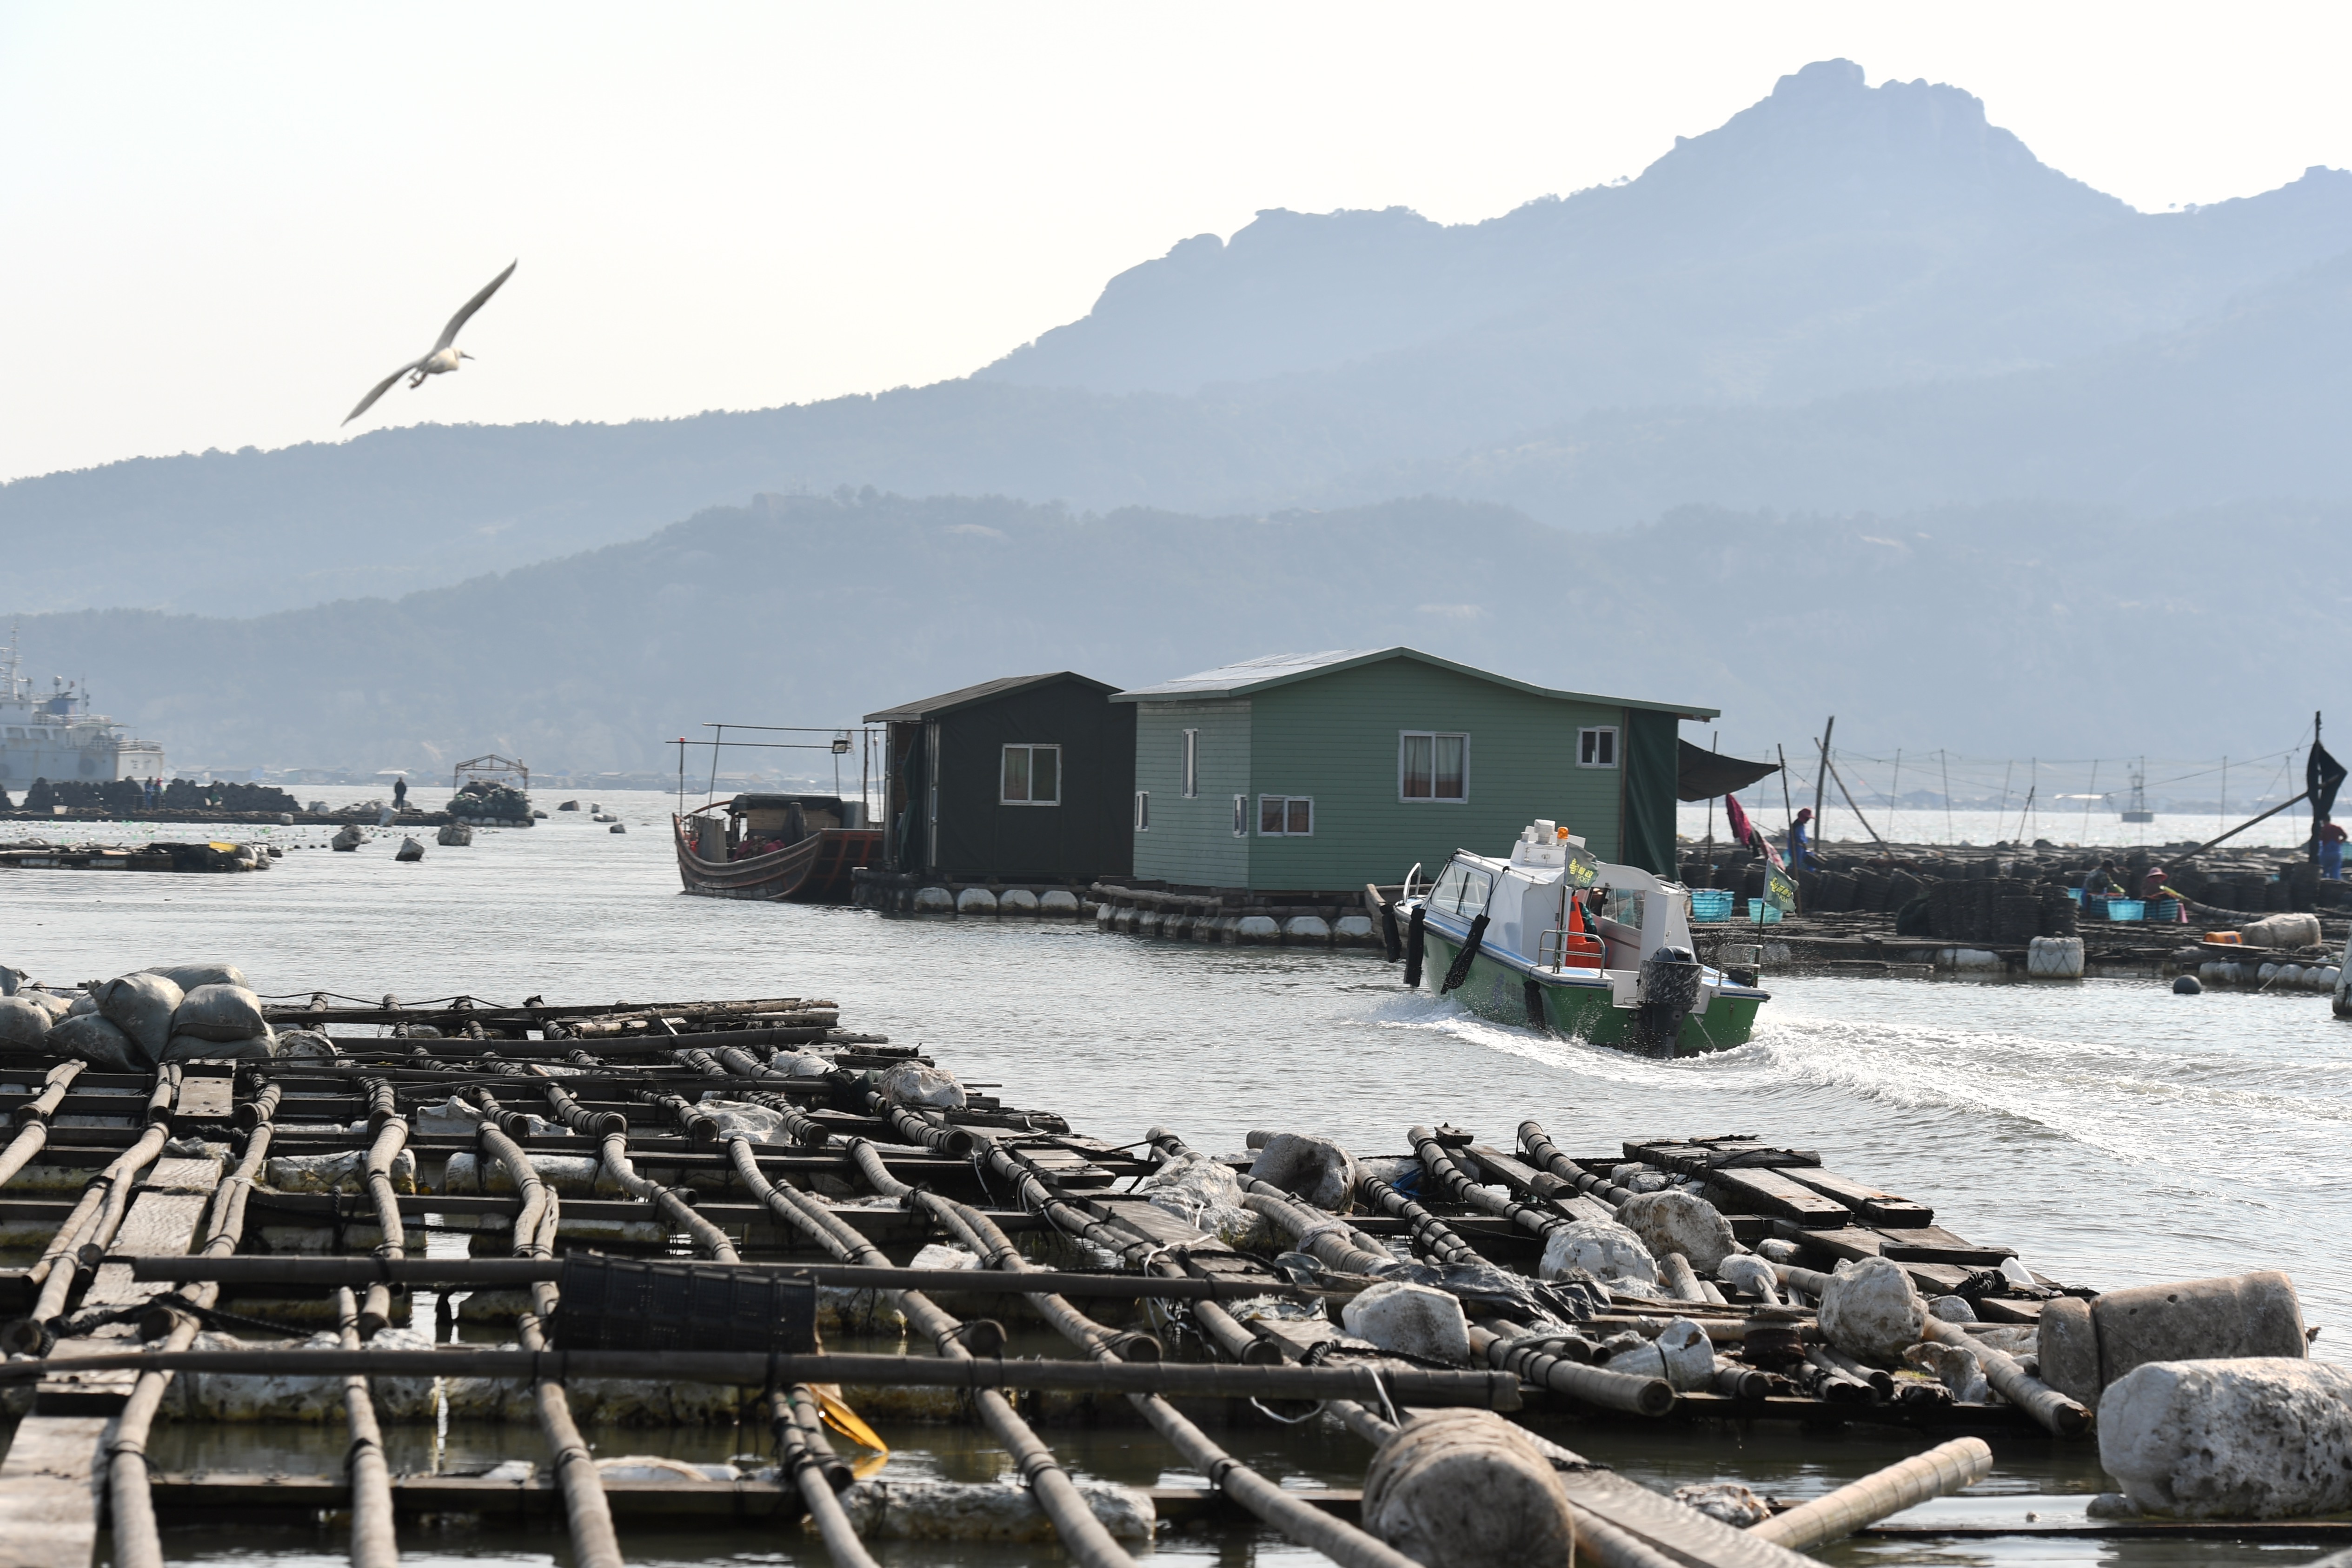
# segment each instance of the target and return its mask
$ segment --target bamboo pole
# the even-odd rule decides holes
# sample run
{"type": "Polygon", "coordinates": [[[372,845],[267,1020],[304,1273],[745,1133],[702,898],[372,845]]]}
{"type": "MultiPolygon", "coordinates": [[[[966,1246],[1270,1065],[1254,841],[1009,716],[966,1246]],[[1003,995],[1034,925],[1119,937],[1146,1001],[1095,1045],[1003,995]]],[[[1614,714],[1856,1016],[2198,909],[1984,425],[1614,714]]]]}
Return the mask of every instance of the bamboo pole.
{"type": "MultiPolygon", "coordinates": [[[[376,1123],[375,1137],[365,1158],[365,1184],[374,1208],[381,1237],[374,1256],[390,1263],[404,1258],[404,1232],[391,1177],[392,1166],[409,1136],[409,1123],[391,1110],[393,1092],[391,1084],[379,1081],[374,1085],[383,1119],[376,1123]]],[[[356,1324],[361,1339],[371,1339],[389,1322],[392,1312],[389,1285],[378,1280],[370,1284],[356,1324]]]]}
{"type": "Polygon", "coordinates": [[[26,1278],[40,1288],[29,1317],[11,1326],[10,1342],[0,1347],[12,1352],[47,1349],[57,1320],[61,1317],[74,1287],[92,1273],[122,1220],[136,1180],[159,1156],[168,1137],[167,1123],[151,1122],[139,1138],[90,1181],[26,1278]]]}
{"type": "MultiPolygon", "coordinates": [[[[1411,1560],[1367,1532],[1305,1503],[1222,1449],[1156,1392],[1130,1392],[1129,1403],[1188,1462],[1223,1493],[1289,1539],[1350,1568],[1416,1568],[1411,1560]]],[[[1049,1322],[1106,1370],[1129,1368],[1124,1357],[1139,1348],[1143,1336],[1113,1334],[1055,1295],[1031,1296],[1049,1322]]],[[[1028,1267],[993,1223],[975,1210],[965,1210],[964,1222],[991,1244],[997,1268],[1019,1277],[1028,1267]]],[[[1023,1196],[1029,1205],[1052,1219],[1054,1207],[1078,1213],[1060,1198],[1049,1181],[1033,1168],[1024,1172],[1023,1196]]],[[[1254,1369],[1216,1367],[1210,1370],[1244,1373],[1254,1369]]],[[[1149,1341],[1152,1360],[1157,1362],[1158,1342],[1149,1341]]],[[[1079,1226],[1064,1224],[1069,1234],[1081,1234],[1079,1226]]],[[[1084,1228],[1096,1228],[1080,1215],[1084,1228]]]]}
{"type": "Polygon", "coordinates": [[[1465,1168],[1457,1157],[1439,1142],[1433,1129],[1419,1125],[1410,1131],[1409,1138],[1425,1171],[1456,1201],[1509,1221],[1517,1227],[1540,1238],[1570,1223],[1569,1215],[1556,1208],[1539,1208],[1493,1193],[1479,1177],[1465,1168]]]}
{"type": "MultiPolygon", "coordinates": [[[[563,1262],[557,1258],[408,1258],[395,1262],[362,1258],[257,1256],[216,1258],[172,1257],[127,1259],[135,1280],[159,1282],[208,1281],[319,1288],[385,1282],[421,1287],[523,1286],[561,1280],[563,1262]]],[[[1148,1279],[1129,1275],[1054,1270],[1039,1275],[1044,1286],[1064,1294],[1115,1300],[1248,1300],[1272,1294],[1307,1299],[1338,1294],[1271,1282],[1182,1277],[1148,1279]]],[[[970,1285],[969,1270],[769,1260],[736,1261],[730,1268],[806,1279],[825,1287],[856,1289],[964,1289],[970,1285]]]]}
{"type": "Polygon", "coordinates": [[[840,1568],[878,1568],[858,1537],[839,1500],[833,1471],[838,1465],[818,1436],[798,1419],[795,1405],[809,1395],[805,1385],[796,1385],[789,1391],[778,1390],[770,1394],[772,1418],[778,1438],[782,1471],[793,1479],[830,1560],[840,1568]]]}
{"type": "Polygon", "coordinates": [[[1667,1252],[1657,1259],[1662,1280],[1677,1300],[1694,1303],[1707,1303],[1707,1296],[1687,1258],[1681,1252],[1667,1252]]]}
{"type": "MultiPolygon", "coordinates": [[[[560,1352],[552,1373],[545,1366],[543,1321],[553,1315],[558,1300],[554,1286],[542,1282],[532,1286],[533,1310],[517,1317],[519,1341],[533,1363],[530,1369],[533,1405],[552,1457],[552,1468],[563,1502],[573,1557],[580,1568],[624,1568],[610,1510],[593,1459],[571,1415],[562,1382],[568,1370],[560,1352]]],[[[549,1258],[560,1224],[560,1205],[538,1176],[524,1151],[494,1125],[495,1100],[484,1093],[487,1112],[477,1131],[482,1149],[506,1165],[522,1200],[513,1233],[513,1251],[523,1258],[549,1258]]],[[[444,1353],[369,1352],[355,1352],[363,1356],[444,1353]]]]}
{"type": "MultiPolygon", "coordinates": [[[[353,1568],[397,1568],[399,1557],[388,1468],[367,1376],[354,1373],[345,1378],[344,1399],[351,1442],[346,1459],[352,1503],[351,1559],[353,1568]]],[[[359,1349],[362,1342],[362,1313],[352,1292],[347,1286],[337,1290],[336,1299],[341,1343],[346,1350],[359,1349]]]]}
{"type": "Polygon", "coordinates": [[[2058,1436],[2073,1437],[2089,1429],[2093,1420],[2092,1411],[2025,1371],[2014,1358],[1965,1333],[1958,1326],[1930,1317],[1926,1325],[1926,1336],[1944,1344],[1967,1349],[1975,1355],[1990,1384],[2011,1403],[2024,1408],[2039,1424],[2058,1436]]]}
{"type": "Polygon", "coordinates": [[[1883,848],[1890,847],[1863,815],[1832,763],[1824,761],[1832,778],[1837,783],[1841,795],[1872,839],[1883,848]]]}
{"type": "Polygon", "coordinates": [[[1964,1437],[1948,1442],[1748,1528],[1747,1534],[1798,1552],[1808,1551],[1931,1499],[1957,1492],[1983,1479],[1993,1468],[1993,1450],[1979,1437],[1964,1437]]]}
{"type": "Polygon", "coordinates": [[[18,1130],[5,1152],[0,1152],[0,1186],[9,1181],[47,1144],[47,1120],[57,1110],[73,1079],[80,1074],[86,1065],[79,1061],[67,1061],[50,1068],[45,1077],[45,1087],[37,1095],[16,1110],[15,1116],[18,1130]]]}
{"type": "Polygon", "coordinates": [[[1589,1405],[1655,1418],[1671,1414],[1678,1400],[1672,1386],[1665,1379],[1640,1377],[1578,1363],[1546,1348],[1552,1341],[1526,1331],[1507,1337],[1479,1322],[1469,1328],[1473,1353],[1489,1366],[1589,1405]]]}
{"type": "MultiPolygon", "coordinates": [[[[144,1444],[173,1373],[166,1371],[143,1372],[136,1380],[108,1445],[107,1491],[115,1568],[162,1568],[164,1561],[154,1513],[144,1444]]],[[[236,1169],[215,1188],[208,1211],[203,1255],[215,1258],[234,1251],[242,1240],[246,1195],[266,1162],[272,1131],[265,1105],[236,1169]]],[[[201,1330],[201,1320],[192,1312],[168,1312],[169,1302],[181,1300],[199,1309],[211,1308],[217,1297],[216,1285],[206,1282],[157,1299],[157,1311],[169,1321],[164,1324],[142,1324],[142,1335],[152,1327],[167,1352],[187,1350],[201,1330]]]]}
{"type": "Polygon", "coordinates": [[[1411,1227],[1410,1239],[1415,1253],[1432,1258],[1442,1264],[1479,1263],[1485,1260],[1474,1247],[1418,1202],[1408,1198],[1385,1181],[1369,1174],[1359,1177],[1357,1194],[1389,1216],[1404,1220],[1411,1227]]]}
{"type": "MultiPolygon", "coordinates": [[[[1024,1423],[1000,1392],[988,1387],[974,1394],[974,1407],[985,1427],[1014,1459],[1016,1468],[1055,1528],[1064,1548],[1085,1568],[1136,1568],[1132,1557],[1110,1536],[1047,1447],[1024,1423]]],[[[887,1256],[812,1199],[768,1182],[758,1167],[746,1137],[728,1140],[737,1173],[770,1211],[844,1259],[887,1265],[887,1256]]],[[[897,1298],[912,1326],[930,1338],[944,1364],[976,1367],[975,1351],[986,1352],[988,1339],[1002,1346],[1002,1328],[990,1323],[987,1333],[975,1333],[917,1290],[905,1290],[897,1298]]]]}
{"type": "Polygon", "coordinates": [[[1835,722],[1834,714],[1826,720],[1823,734],[1819,741],[1819,757],[1816,778],[1816,795],[1813,806],[1811,857],[1817,864],[1824,831],[1823,814],[1830,748],[1835,722]]]}
{"type": "Polygon", "coordinates": [[[1519,1144],[1528,1157],[1554,1176],[1571,1184],[1579,1194],[1595,1196],[1613,1206],[1621,1206],[1635,1194],[1629,1189],[1583,1170],[1552,1144],[1543,1125],[1531,1120],[1522,1122],[1518,1129],[1519,1144]]]}
{"type": "Polygon", "coordinates": [[[625,1131],[606,1132],[600,1145],[601,1160],[618,1184],[634,1196],[648,1200],[664,1217],[692,1237],[698,1247],[722,1263],[739,1262],[737,1249],[720,1228],[699,1215],[669,1187],[637,1174],[627,1154],[625,1131]]]}

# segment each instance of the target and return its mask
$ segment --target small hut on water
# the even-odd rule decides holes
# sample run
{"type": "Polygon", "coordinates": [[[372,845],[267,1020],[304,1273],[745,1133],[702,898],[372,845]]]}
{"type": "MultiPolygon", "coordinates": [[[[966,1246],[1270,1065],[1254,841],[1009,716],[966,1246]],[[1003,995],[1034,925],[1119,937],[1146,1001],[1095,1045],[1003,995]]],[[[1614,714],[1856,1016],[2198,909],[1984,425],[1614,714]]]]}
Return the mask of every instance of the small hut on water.
{"type": "Polygon", "coordinates": [[[1553,689],[1401,647],[1259,658],[1114,696],[1137,714],[1133,847],[1134,877],[1166,887],[1267,891],[1346,890],[1397,881],[1414,862],[1433,869],[1465,846],[1496,852],[1538,817],[1560,821],[1602,859],[1673,873],[1679,721],[1716,717],[1713,708],[1553,689]]]}
{"type": "Polygon", "coordinates": [[[1001,679],[868,714],[865,721],[888,725],[885,873],[957,883],[1082,883],[1129,872],[1133,847],[1127,816],[1134,787],[1136,710],[1109,700],[1117,687],[1069,671],[1001,679]]]}

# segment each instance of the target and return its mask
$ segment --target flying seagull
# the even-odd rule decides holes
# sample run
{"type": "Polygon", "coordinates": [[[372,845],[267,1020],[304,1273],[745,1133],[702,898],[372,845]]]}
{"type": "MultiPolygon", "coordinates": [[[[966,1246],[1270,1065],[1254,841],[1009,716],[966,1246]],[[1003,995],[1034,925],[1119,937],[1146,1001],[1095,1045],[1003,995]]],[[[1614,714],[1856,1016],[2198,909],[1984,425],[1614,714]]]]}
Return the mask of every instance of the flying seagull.
{"type": "Polygon", "coordinates": [[[403,375],[409,375],[411,389],[420,386],[427,376],[457,371],[462,360],[475,357],[454,349],[454,342],[460,331],[516,269],[517,262],[513,262],[472,298],[450,319],[429,354],[399,368],[373,387],[343,421],[346,426],[369,410],[403,375]]]}

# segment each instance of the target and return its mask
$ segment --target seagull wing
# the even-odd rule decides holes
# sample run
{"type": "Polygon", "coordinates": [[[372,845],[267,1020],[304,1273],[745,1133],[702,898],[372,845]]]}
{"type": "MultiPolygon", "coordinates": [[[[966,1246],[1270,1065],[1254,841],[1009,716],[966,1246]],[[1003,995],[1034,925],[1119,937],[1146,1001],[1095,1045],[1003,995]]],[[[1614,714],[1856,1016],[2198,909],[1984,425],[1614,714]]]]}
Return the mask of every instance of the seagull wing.
{"type": "Polygon", "coordinates": [[[341,424],[347,425],[369,410],[402,376],[410,373],[424,363],[420,360],[400,367],[373,387],[361,401],[341,424]]]}
{"type": "Polygon", "coordinates": [[[519,262],[512,262],[457,311],[445,328],[435,346],[436,353],[451,346],[461,330],[470,319],[492,296],[515,270],[519,262]]]}

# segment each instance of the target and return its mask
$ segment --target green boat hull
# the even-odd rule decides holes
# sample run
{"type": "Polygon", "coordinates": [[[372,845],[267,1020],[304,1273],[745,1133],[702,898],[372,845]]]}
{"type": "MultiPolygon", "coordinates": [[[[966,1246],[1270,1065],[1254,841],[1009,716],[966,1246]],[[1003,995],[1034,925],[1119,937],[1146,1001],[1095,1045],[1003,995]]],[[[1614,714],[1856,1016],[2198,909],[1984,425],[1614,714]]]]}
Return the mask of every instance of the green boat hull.
{"type": "MultiPolygon", "coordinates": [[[[1656,1055],[1634,1036],[1635,1011],[1613,1005],[1611,989],[1602,985],[1559,982],[1494,958],[1482,951],[1473,958],[1464,984],[1449,994],[1480,1016],[1517,1026],[1536,1025],[1535,1006],[1541,1005],[1541,1026],[1556,1035],[1609,1047],[1656,1055]],[[1532,998],[1527,986],[1532,978],[1536,988],[1532,998]]],[[[1684,1019],[1671,1055],[1677,1058],[1731,1048],[1748,1042],[1762,995],[1718,995],[1684,1019]]],[[[1432,924],[1425,928],[1424,987],[1434,994],[1459,954],[1460,944],[1432,924]]]]}

